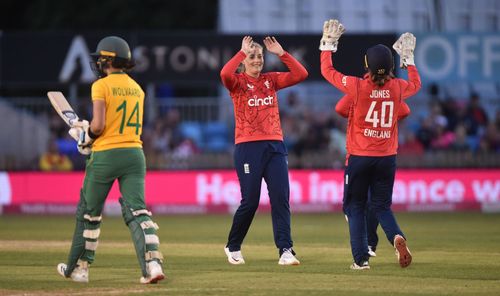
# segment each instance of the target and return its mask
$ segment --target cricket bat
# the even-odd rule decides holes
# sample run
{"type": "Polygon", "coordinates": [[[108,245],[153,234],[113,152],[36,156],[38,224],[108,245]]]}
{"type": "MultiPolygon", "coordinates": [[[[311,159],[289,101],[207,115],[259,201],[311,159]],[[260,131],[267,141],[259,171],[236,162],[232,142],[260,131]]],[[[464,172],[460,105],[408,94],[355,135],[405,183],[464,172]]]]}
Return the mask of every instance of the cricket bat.
{"type": "Polygon", "coordinates": [[[69,127],[73,127],[73,122],[78,121],[79,118],[65,97],[62,92],[56,91],[48,91],[47,95],[53,107],[59,115],[66,123],[69,127]]]}
{"type": "Polygon", "coordinates": [[[78,129],[82,128],[73,128],[73,123],[79,120],[79,118],[65,97],[62,92],[56,91],[49,91],[47,95],[53,107],[59,115],[71,129],[69,131],[70,136],[78,142],[79,140],[79,133],[78,129]]]}

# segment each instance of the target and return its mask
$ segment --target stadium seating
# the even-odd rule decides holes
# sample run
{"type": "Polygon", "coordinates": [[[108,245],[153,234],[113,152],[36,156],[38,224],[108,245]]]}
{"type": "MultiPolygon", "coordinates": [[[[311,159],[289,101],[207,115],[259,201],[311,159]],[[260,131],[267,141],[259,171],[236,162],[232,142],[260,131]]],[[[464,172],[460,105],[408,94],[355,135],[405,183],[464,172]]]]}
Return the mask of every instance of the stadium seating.
{"type": "Polygon", "coordinates": [[[180,124],[180,131],[183,137],[192,139],[198,148],[202,149],[203,147],[202,122],[189,121],[185,121],[180,124]]]}
{"type": "Polygon", "coordinates": [[[192,139],[198,148],[206,152],[224,152],[228,150],[230,144],[228,128],[225,123],[217,121],[203,122],[186,121],[180,124],[180,131],[183,137],[192,139]]]}
{"type": "Polygon", "coordinates": [[[227,151],[229,145],[228,132],[228,127],[222,122],[209,122],[205,124],[204,123],[203,128],[204,150],[208,152],[222,152],[227,151]]]}

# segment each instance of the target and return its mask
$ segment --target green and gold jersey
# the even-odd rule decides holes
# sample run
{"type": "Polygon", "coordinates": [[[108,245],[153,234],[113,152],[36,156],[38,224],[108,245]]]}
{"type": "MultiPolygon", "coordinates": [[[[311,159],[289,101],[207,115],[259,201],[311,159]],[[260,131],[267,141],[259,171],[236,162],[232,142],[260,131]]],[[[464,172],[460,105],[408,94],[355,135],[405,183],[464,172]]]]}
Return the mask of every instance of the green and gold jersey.
{"type": "Polygon", "coordinates": [[[145,94],[141,87],[130,77],[126,73],[121,72],[117,73],[113,73],[92,83],[92,101],[101,100],[105,101],[106,110],[105,121],[105,128],[102,134],[96,140],[93,144],[92,151],[100,151],[119,148],[142,147],[142,142],[140,138],[142,131],[144,104],[144,100],[145,94]]]}

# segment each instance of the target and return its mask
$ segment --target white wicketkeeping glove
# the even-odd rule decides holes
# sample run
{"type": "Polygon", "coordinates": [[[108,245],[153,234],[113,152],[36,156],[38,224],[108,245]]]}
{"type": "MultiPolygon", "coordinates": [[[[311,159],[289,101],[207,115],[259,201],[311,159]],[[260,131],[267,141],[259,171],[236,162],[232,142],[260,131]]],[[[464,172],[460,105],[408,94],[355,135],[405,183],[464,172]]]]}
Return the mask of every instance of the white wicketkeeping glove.
{"type": "Polygon", "coordinates": [[[407,68],[408,65],[415,65],[414,60],[414,51],[416,43],[416,38],[412,33],[406,32],[401,35],[400,37],[393,45],[394,50],[400,55],[400,68],[407,68]]]}
{"type": "Polygon", "coordinates": [[[319,49],[322,51],[330,51],[335,52],[337,51],[338,41],[341,36],[345,31],[344,27],[338,20],[334,19],[329,20],[324,22],[322,40],[321,38],[319,49]]]}

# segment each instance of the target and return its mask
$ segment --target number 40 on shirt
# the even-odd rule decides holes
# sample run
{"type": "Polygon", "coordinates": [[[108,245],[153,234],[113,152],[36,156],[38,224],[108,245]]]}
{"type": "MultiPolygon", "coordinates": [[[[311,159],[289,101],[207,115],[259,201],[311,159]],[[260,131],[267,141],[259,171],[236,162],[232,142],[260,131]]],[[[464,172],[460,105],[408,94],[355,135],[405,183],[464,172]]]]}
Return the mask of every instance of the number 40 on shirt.
{"type": "Polygon", "coordinates": [[[393,121],[394,105],[394,101],[384,101],[380,102],[376,101],[372,101],[372,102],[366,115],[365,120],[366,122],[370,122],[374,128],[378,127],[378,126],[386,128],[392,126],[393,121]],[[378,103],[382,104],[380,110],[376,108],[378,103]],[[380,111],[380,119],[379,116],[379,112],[380,111]]]}

